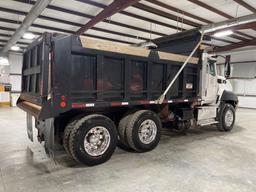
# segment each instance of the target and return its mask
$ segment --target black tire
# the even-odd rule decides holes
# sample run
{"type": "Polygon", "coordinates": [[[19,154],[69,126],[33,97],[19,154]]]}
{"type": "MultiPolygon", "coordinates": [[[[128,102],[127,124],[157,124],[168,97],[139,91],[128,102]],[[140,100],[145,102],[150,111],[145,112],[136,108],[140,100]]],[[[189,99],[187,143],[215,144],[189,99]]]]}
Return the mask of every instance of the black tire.
{"type": "Polygon", "coordinates": [[[148,110],[141,110],[136,112],[135,112],[130,119],[130,120],[127,125],[126,134],[127,139],[129,146],[138,152],[146,152],[154,149],[158,144],[160,140],[161,135],[161,131],[162,125],[160,119],[157,115],[157,114],[152,111],[148,110]],[[151,143],[146,143],[146,144],[141,141],[139,137],[139,131],[140,127],[145,120],[151,120],[155,123],[156,127],[156,132],[155,136],[152,141],[149,142],[151,143]]]}
{"type": "Polygon", "coordinates": [[[69,145],[69,137],[72,130],[75,124],[78,120],[84,116],[83,114],[80,114],[76,116],[69,121],[64,130],[63,137],[63,146],[68,155],[72,156],[70,152],[69,145]]]}
{"type": "Polygon", "coordinates": [[[133,152],[134,151],[130,146],[124,145],[124,144],[119,141],[121,140],[118,140],[117,144],[118,148],[119,148],[125,151],[129,152],[133,152]]]}
{"type": "Polygon", "coordinates": [[[69,147],[72,157],[79,162],[80,162],[89,166],[91,166],[103,163],[110,159],[110,158],[115,150],[117,142],[117,133],[115,125],[112,120],[107,117],[103,115],[102,115],[92,114],[94,115],[89,115],[84,117],[77,121],[75,125],[70,134],[69,143],[69,147]],[[102,154],[96,156],[92,155],[87,152],[86,151],[84,145],[84,140],[88,132],[93,128],[97,127],[98,126],[105,128],[108,131],[109,135],[109,144],[102,154]]]}
{"type": "Polygon", "coordinates": [[[126,130],[128,123],[129,122],[131,117],[132,117],[132,114],[128,114],[126,115],[119,121],[118,128],[119,138],[118,143],[118,147],[120,147],[120,148],[125,150],[129,150],[131,149],[128,143],[126,135],[126,130]]]}
{"type": "Polygon", "coordinates": [[[224,103],[221,107],[218,115],[219,123],[217,125],[218,130],[221,131],[231,131],[233,129],[235,121],[235,111],[234,107],[230,104],[228,103],[224,103]],[[228,124],[226,120],[225,122],[225,118],[228,112],[230,115],[231,113],[233,120],[231,124],[230,123],[228,124]]]}
{"type": "Polygon", "coordinates": [[[69,145],[69,140],[70,134],[72,130],[74,127],[74,126],[78,120],[76,119],[74,119],[70,121],[65,128],[63,135],[63,146],[68,155],[72,156],[70,152],[69,145]]]}

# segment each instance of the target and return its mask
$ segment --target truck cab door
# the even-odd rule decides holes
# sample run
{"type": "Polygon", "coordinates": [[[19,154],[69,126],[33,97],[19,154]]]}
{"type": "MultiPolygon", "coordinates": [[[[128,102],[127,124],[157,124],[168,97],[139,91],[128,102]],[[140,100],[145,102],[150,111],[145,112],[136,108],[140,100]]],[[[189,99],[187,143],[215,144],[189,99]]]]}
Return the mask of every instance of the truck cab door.
{"type": "Polygon", "coordinates": [[[202,76],[201,80],[202,84],[201,95],[204,103],[209,104],[215,104],[216,102],[217,95],[218,89],[218,85],[217,78],[218,80],[216,69],[216,59],[211,57],[207,57],[209,56],[203,58],[203,68],[201,78],[202,76]]]}

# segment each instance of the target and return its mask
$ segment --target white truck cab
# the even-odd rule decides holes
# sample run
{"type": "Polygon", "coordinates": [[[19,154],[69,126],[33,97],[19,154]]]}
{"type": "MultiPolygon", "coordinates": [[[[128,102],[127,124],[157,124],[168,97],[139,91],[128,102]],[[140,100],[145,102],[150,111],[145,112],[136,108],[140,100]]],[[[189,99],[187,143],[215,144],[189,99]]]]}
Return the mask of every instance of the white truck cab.
{"type": "MultiPolygon", "coordinates": [[[[217,64],[217,56],[206,53],[203,53],[202,58],[202,65],[200,83],[200,90],[199,94],[202,99],[201,105],[198,109],[197,125],[203,126],[204,125],[217,124],[220,130],[227,131],[231,130],[234,124],[235,118],[235,109],[238,102],[237,96],[232,92],[232,87],[230,83],[226,77],[220,76],[217,73],[216,62],[217,64]]],[[[229,65],[229,63],[226,64],[229,65]]]]}

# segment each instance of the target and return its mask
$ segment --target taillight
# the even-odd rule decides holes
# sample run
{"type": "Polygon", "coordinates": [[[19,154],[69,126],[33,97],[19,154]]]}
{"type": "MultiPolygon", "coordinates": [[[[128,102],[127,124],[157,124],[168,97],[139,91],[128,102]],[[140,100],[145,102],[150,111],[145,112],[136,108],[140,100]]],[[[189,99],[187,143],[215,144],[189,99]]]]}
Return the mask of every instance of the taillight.
{"type": "Polygon", "coordinates": [[[60,104],[61,107],[64,108],[66,107],[66,102],[64,101],[63,100],[60,104]]]}
{"type": "Polygon", "coordinates": [[[63,95],[61,95],[60,98],[61,98],[60,107],[65,108],[66,106],[65,96],[63,95]]]}

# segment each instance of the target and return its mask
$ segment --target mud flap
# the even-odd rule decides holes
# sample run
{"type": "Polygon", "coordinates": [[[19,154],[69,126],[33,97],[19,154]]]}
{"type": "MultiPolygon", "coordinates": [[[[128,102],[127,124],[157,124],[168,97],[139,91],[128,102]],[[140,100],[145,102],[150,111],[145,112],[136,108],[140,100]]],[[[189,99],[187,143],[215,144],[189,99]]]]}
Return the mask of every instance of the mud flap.
{"type": "Polygon", "coordinates": [[[49,157],[55,159],[54,138],[55,140],[54,136],[55,132],[54,131],[54,119],[52,118],[45,120],[45,127],[44,132],[45,146],[44,144],[45,150],[46,152],[49,157]]]}
{"type": "Polygon", "coordinates": [[[32,115],[29,113],[27,113],[27,134],[29,139],[33,142],[33,130],[32,119],[32,115]]]}

